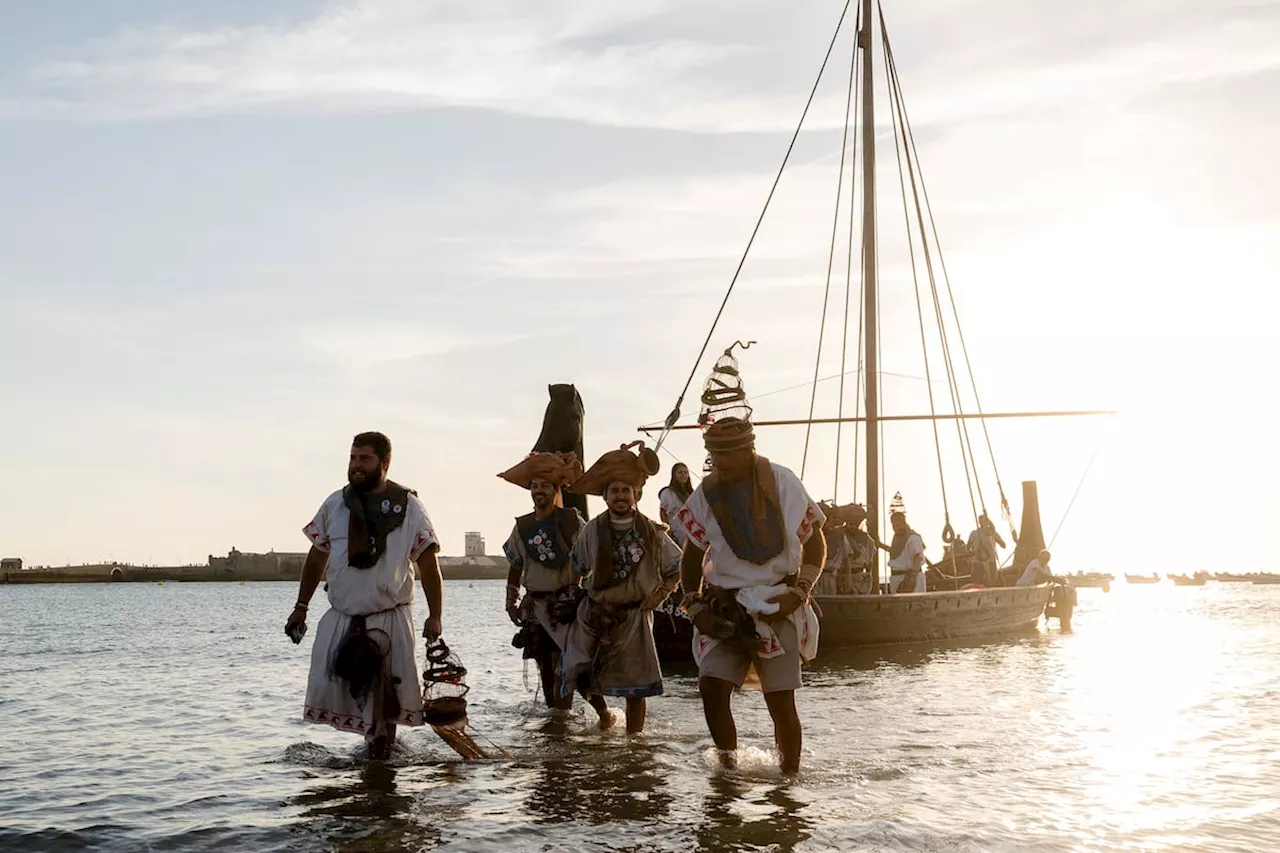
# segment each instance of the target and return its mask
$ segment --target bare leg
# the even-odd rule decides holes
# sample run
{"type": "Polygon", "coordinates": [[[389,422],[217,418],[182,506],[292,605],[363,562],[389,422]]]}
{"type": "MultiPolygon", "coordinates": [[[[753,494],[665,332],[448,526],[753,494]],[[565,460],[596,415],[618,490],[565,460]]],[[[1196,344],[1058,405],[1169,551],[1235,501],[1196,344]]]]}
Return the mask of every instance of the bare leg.
{"type": "Polygon", "coordinates": [[[572,709],[573,699],[572,692],[564,696],[560,694],[562,683],[553,666],[548,666],[541,672],[545,703],[548,708],[566,711],[572,709]]]}
{"type": "Polygon", "coordinates": [[[778,691],[765,694],[765,701],[775,726],[775,740],[781,756],[781,768],[784,773],[798,773],[802,743],[802,731],[795,703],[795,691],[778,691]]]}
{"type": "Polygon", "coordinates": [[[699,680],[699,689],[703,703],[704,715],[711,735],[717,747],[721,752],[721,762],[726,766],[733,766],[732,759],[727,755],[738,748],[736,725],[731,709],[731,701],[734,685],[724,680],[710,677],[704,677],[699,680]]]}
{"type": "Polygon", "coordinates": [[[646,717],[647,705],[645,697],[632,697],[626,699],[626,722],[627,732],[631,734],[637,734],[643,731],[646,717]]]}
{"type": "Polygon", "coordinates": [[[395,724],[387,724],[386,729],[386,733],[373,738],[370,744],[370,752],[372,760],[384,761],[389,759],[395,742],[396,728],[395,724]]]}

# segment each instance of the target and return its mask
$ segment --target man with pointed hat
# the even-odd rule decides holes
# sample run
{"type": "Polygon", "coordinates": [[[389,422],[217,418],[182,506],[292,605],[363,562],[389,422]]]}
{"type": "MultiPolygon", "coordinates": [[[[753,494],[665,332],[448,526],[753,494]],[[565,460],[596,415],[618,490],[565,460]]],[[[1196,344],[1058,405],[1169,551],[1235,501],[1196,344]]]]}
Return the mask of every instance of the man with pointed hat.
{"type": "MultiPolygon", "coordinates": [[[[564,507],[561,489],[582,475],[582,466],[574,452],[535,452],[498,477],[530,491],[534,511],[517,518],[511,534],[502,547],[509,564],[505,610],[512,622],[522,629],[516,637],[526,659],[533,658],[538,668],[546,706],[566,711],[572,707],[572,692],[561,692],[557,673],[564,641],[581,593],[580,578],[570,559],[570,551],[585,521],[578,510],[564,507]]],[[[604,700],[599,697],[589,698],[602,720],[610,719],[604,700]]]]}
{"type": "Polygon", "coordinates": [[[801,665],[817,652],[818,621],[808,598],[826,563],[825,515],[792,471],[757,454],[750,412],[730,351],[726,351],[712,376],[703,395],[704,441],[714,467],[677,515],[689,536],[683,554],[684,607],[695,625],[694,653],[699,669],[699,687],[710,732],[727,765],[738,745],[731,696],[754,670],[772,718],[783,771],[791,774],[798,770],[803,735],[795,703],[795,692],[801,685],[801,665]]]}
{"type": "Polygon", "coordinates": [[[890,593],[922,593],[926,591],[926,570],[925,547],[922,537],[910,527],[906,515],[905,506],[900,493],[895,493],[890,508],[890,520],[894,535],[889,547],[890,593]]]}
{"type": "Polygon", "coordinates": [[[603,497],[608,510],[585,524],[573,545],[572,560],[582,577],[586,595],[567,634],[560,672],[562,693],[584,680],[589,695],[625,697],[627,732],[636,734],[644,729],[647,698],[663,693],[663,684],[653,632],[653,611],[662,604],[679,583],[680,550],[662,528],[636,509],[645,480],[660,470],[657,456],[639,441],[605,454],[570,488],[576,493],[603,497]],[[630,449],[639,445],[638,454],[630,449]]]}

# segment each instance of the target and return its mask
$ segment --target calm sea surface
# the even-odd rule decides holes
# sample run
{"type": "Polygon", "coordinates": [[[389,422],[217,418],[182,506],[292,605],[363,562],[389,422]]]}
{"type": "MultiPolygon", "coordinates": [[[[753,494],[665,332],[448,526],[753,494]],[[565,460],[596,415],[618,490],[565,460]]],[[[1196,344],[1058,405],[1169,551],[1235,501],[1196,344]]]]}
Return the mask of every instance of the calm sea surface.
{"type": "Polygon", "coordinates": [[[1269,851],[1280,846],[1280,586],[1134,587],[1081,591],[1073,635],[1042,627],[1038,636],[988,643],[821,654],[799,699],[806,735],[803,773],[793,781],[779,777],[771,752],[771,728],[759,694],[741,694],[735,703],[745,755],[739,771],[717,770],[690,671],[670,673],[666,696],[651,700],[648,731],[640,737],[594,732],[579,707],[569,720],[552,720],[527,688],[502,607],[502,581],[446,583],[446,637],[471,670],[474,728],[511,750],[515,760],[463,763],[428,730],[410,730],[389,766],[364,761],[361,738],[302,723],[300,716],[312,631],[297,648],[281,633],[295,584],[219,584],[0,586],[0,851],[204,851],[826,850],[909,851],[1269,851]]]}

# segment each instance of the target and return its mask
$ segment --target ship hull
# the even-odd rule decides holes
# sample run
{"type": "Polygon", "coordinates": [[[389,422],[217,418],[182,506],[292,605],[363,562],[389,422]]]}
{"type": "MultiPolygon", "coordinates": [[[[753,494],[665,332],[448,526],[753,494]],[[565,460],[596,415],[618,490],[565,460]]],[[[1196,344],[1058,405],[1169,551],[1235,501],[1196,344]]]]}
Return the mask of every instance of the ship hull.
{"type": "MultiPolygon", "coordinates": [[[[1051,584],[1005,587],[893,595],[846,595],[814,596],[821,613],[819,658],[823,648],[856,648],[872,646],[1001,636],[1033,631],[1050,598],[1051,584]]],[[[682,617],[659,613],[655,621],[655,633],[660,659],[668,664],[692,660],[692,624],[682,617]]]]}

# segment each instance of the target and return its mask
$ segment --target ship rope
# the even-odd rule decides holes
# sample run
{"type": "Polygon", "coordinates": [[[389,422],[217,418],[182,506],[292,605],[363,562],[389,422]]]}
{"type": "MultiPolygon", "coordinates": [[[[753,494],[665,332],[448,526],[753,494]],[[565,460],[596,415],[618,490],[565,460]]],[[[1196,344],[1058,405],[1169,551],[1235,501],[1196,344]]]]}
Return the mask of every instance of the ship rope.
{"type": "MultiPolygon", "coordinates": [[[[981,415],[983,410],[973,369],[948,272],[928,191],[912,127],[903,100],[901,104],[906,141],[920,177],[920,188],[924,209],[934,244],[938,249],[938,259],[943,285],[954,322],[977,414],[981,415]]],[[[1008,525],[1015,545],[1018,539],[1018,533],[1000,475],[986,419],[979,418],[999,495],[1001,514],[1008,525]]],[[[882,5],[879,9],[881,27],[886,48],[887,62],[890,67],[889,75],[895,86],[899,86],[896,66],[888,40],[882,5]]],[[[966,423],[964,428],[970,457],[976,459],[973,454],[966,423]]],[[[986,514],[985,500],[981,497],[981,485],[978,481],[979,500],[982,505],[982,513],[986,514]]]]}
{"type": "Polygon", "coordinates": [[[660,448],[679,419],[683,402],[696,374],[743,269],[751,249],[758,234],[805,122],[834,49],[848,12],[851,0],[846,1],[801,115],[774,180],[718,310],[676,403],[664,422],[664,428],[654,447],[660,448]]]}
{"type": "MultiPolygon", "coordinates": [[[[856,82],[859,78],[857,41],[854,37],[849,72],[841,149],[825,281],[822,312],[820,320],[809,411],[805,434],[800,475],[803,481],[806,471],[812,431],[812,424],[816,403],[816,399],[830,298],[831,285],[843,195],[846,158],[849,153],[849,135],[856,82]]],[[[846,288],[845,319],[845,344],[847,349],[847,327],[848,293],[846,288]]],[[[859,8],[855,29],[855,33],[861,28],[861,9],[859,8]]],[[[839,439],[837,439],[836,477],[838,482],[839,439]]],[[[856,150],[849,162],[856,162],[856,150]]],[[[850,174],[850,186],[854,184],[853,175],[850,174]]],[[[842,372],[847,364],[842,359],[842,372]]],[[[841,395],[843,391],[843,376],[841,382],[841,395]]]]}

